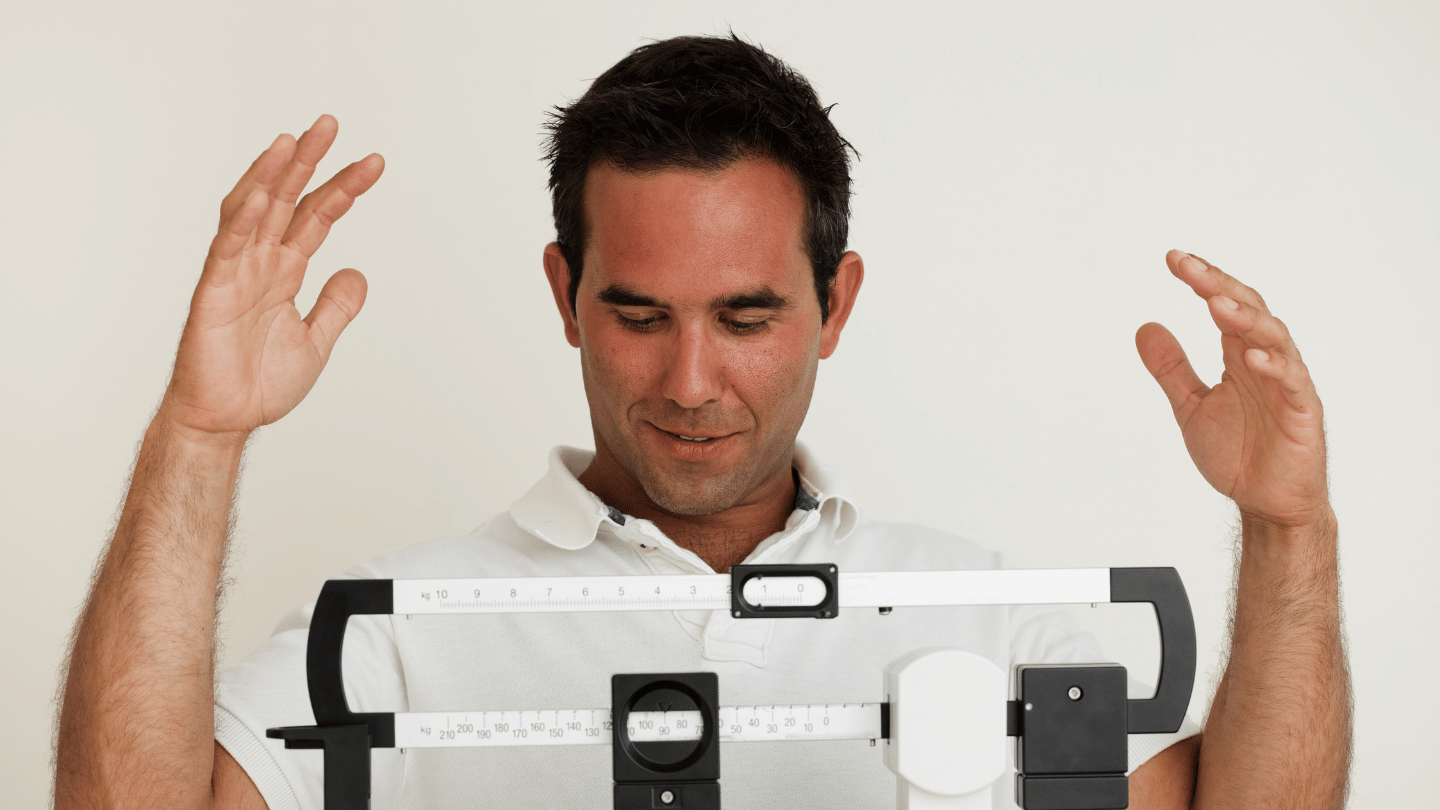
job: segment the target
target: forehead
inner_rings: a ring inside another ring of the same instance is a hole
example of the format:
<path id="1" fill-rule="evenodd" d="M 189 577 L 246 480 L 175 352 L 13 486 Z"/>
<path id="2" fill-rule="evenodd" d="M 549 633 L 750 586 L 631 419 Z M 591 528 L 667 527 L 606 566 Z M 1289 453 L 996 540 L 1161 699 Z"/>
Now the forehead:
<path id="1" fill-rule="evenodd" d="M 675 168 L 632 175 L 604 162 L 589 170 L 585 191 L 588 234 L 582 283 L 588 280 L 600 287 L 615 283 L 682 288 L 699 284 L 713 291 L 714 286 L 786 285 L 808 282 L 809 266 L 803 245 L 805 205 L 801 187 L 791 173 L 773 161 L 746 159 L 713 174 Z"/>

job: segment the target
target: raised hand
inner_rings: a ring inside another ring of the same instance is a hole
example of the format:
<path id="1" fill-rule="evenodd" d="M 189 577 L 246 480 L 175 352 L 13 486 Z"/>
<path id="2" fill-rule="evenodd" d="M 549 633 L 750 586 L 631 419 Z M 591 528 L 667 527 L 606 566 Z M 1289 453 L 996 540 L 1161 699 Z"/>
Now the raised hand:
<path id="1" fill-rule="evenodd" d="M 243 437 L 260 426 L 274 422 L 294 408 L 315 384 L 340 333 L 359 312 L 366 295 L 366 280 L 356 269 L 343 269 L 329 278 L 309 314 L 302 318 L 294 303 L 310 260 L 334 224 L 381 175 L 385 162 L 375 153 L 343 169 L 295 204 L 337 134 L 336 119 L 323 114 L 298 141 L 283 133 L 255 161 L 221 203 L 219 231 L 212 242 L 179 345 L 174 371 L 162 402 L 160 416 L 177 429 L 215 436 Z"/>
<path id="2" fill-rule="evenodd" d="M 1271 314 L 1260 294 L 1200 258 L 1174 249 L 1165 256 L 1169 270 L 1208 303 L 1210 314 L 1220 331 L 1224 370 L 1219 384 L 1209 388 L 1198 378 L 1176 338 L 1159 323 L 1147 323 L 1138 330 L 1135 341 L 1143 362 L 1168 397 L 1190 455 L 1204 478 L 1217 490 L 1235 501 L 1243 515 L 1283 529 L 1312 525 L 1329 513 L 1322 407 L 1307 370 L 1284 323 Z"/>

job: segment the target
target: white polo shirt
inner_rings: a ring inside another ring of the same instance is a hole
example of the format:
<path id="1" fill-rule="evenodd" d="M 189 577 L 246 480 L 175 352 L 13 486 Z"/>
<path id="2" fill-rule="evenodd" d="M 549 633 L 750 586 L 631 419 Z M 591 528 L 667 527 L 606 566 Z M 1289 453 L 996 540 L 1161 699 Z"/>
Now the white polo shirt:
<path id="1" fill-rule="evenodd" d="M 842 611 L 837 619 L 733 619 L 726 610 L 705 611 L 353 617 L 344 644 L 345 695 L 353 711 L 388 712 L 602 708 L 610 703 L 610 675 L 619 673 L 714 671 L 718 674 L 720 705 L 881 702 L 885 666 L 918 647 L 956 646 L 988 658 L 1008 674 L 1016 663 L 1106 662 L 1093 636 L 1080 631 L 1064 607 L 994 606 Z M 344 577 L 385 578 L 714 574 L 705 561 L 665 537 L 652 522 L 623 515 L 604 504 L 576 480 L 594 457 L 590 451 L 556 448 L 546 475 L 508 510 L 468 535 L 420 542 L 348 570 Z M 607 745 L 473 749 L 376 749 L 372 756 L 372 808 L 611 808 L 612 754 Z M 264 735 L 268 727 L 313 724 L 306 686 L 305 649 L 312 603 L 285 616 L 265 645 L 217 678 L 216 739 L 241 763 L 273 810 L 322 810 L 322 752 L 290 749 Z M 919 526 L 875 521 L 864 515 L 832 476 L 798 443 L 795 463 L 802 489 L 784 529 L 761 542 L 745 563 L 835 563 L 842 572 L 1005 568 L 1001 557 L 966 540 Z M 894 808 L 896 780 L 883 763 L 882 749 L 861 741 L 728 744 L 721 751 L 721 793 L 726 810 L 761 808 Z M 1179 733 L 1130 737 L 1130 769 L 1200 728 L 1188 719 Z M 1013 768 L 994 786 L 993 807 L 1013 809 Z"/>

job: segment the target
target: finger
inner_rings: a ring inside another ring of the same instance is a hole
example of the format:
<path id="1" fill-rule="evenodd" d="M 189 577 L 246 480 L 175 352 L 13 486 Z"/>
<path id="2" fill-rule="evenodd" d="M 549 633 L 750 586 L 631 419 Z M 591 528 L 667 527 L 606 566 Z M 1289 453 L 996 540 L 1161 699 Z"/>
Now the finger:
<path id="1" fill-rule="evenodd" d="M 321 358 L 322 364 L 326 362 L 340 334 L 359 312 L 366 298 L 367 284 L 363 275 L 356 270 L 348 268 L 336 273 L 326 282 L 309 314 L 303 320 L 310 328 L 311 339 Z"/>
<path id="2" fill-rule="evenodd" d="M 300 138 L 294 150 L 293 155 L 269 190 L 272 198 L 271 206 L 261 224 L 259 238 L 264 241 L 278 241 L 284 233 L 291 219 L 296 201 L 313 175 L 318 164 L 333 143 L 338 131 L 338 124 L 333 116 L 327 114 L 321 116 Z"/>
<path id="3" fill-rule="evenodd" d="M 222 200 L 220 208 L 220 218 L 222 225 L 253 193 L 257 189 L 268 189 L 279 176 L 293 154 L 295 146 L 295 139 L 287 134 L 280 134 L 272 143 L 250 166 L 227 196 Z"/>
<path id="4" fill-rule="evenodd" d="M 1201 258 L 1178 250 L 1170 250 L 1166 256 L 1167 266 L 1175 276 L 1186 283 L 1199 297 L 1208 299 L 1216 295 L 1225 295 L 1263 309 L 1267 308 L 1259 293 Z"/>
<path id="5" fill-rule="evenodd" d="M 269 202 L 266 192 L 257 188 L 233 213 L 227 221 L 223 222 L 220 231 L 212 242 L 201 278 L 213 284 L 222 285 L 230 283 L 235 277 L 243 249 L 250 241 Z"/>
<path id="6" fill-rule="evenodd" d="M 1298 352 L 1295 348 L 1288 329 L 1280 319 L 1267 311 L 1222 295 L 1218 295 L 1209 299 L 1208 303 L 1211 316 L 1222 334 L 1240 338 L 1249 348 L 1259 348 L 1274 353 L 1294 353 L 1298 358 Z"/>
<path id="7" fill-rule="evenodd" d="M 333 224 L 351 208 L 357 197 L 370 189 L 383 173 L 385 160 L 379 154 L 371 154 L 365 158 L 349 165 L 320 187 L 303 198 L 297 208 L 282 243 L 300 250 L 307 258 L 313 255 L 323 242 Z"/>
<path id="8" fill-rule="evenodd" d="M 1225 335 L 1238 339 L 1244 344 L 1229 350 L 1238 349 L 1245 368 L 1276 383 L 1281 390 L 1281 395 L 1293 409 L 1306 413 L 1314 413 L 1320 403 L 1306 366 L 1285 324 L 1271 313 L 1217 295 L 1209 301 L 1212 317 Z"/>
<path id="9" fill-rule="evenodd" d="M 1136 347 L 1145 366 L 1160 386 L 1168 399 L 1178 421 L 1183 424 L 1188 414 L 1210 390 L 1198 377 L 1179 343 L 1169 331 L 1160 324 L 1151 322 L 1142 326 L 1136 333 Z"/>
<path id="10" fill-rule="evenodd" d="M 1282 399 L 1294 410 L 1306 414 L 1318 414 L 1320 410 L 1320 401 L 1306 366 L 1297 356 L 1271 352 L 1256 348 L 1246 349 L 1243 356 L 1246 367 L 1275 383 Z"/>

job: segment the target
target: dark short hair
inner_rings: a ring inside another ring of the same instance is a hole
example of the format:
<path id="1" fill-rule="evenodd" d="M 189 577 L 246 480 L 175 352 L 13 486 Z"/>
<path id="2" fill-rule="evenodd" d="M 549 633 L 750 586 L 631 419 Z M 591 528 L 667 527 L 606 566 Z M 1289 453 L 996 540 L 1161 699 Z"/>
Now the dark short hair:
<path id="1" fill-rule="evenodd" d="M 800 183 L 806 205 L 804 246 L 811 265 L 823 320 L 828 318 L 831 287 L 846 246 L 850 205 L 850 152 L 860 155 L 838 132 L 808 81 L 774 56 L 734 35 L 727 37 L 680 37 L 642 45 L 597 78 L 581 98 L 548 114 L 546 147 L 557 242 L 570 270 L 569 299 L 574 312 L 588 230 L 583 204 L 585 184 L 590 168 L 607 160 L 623 171 L 639 173 L 674 168 L 716 173 L 745 158 L 770 159 L 789 171 Z"/>

